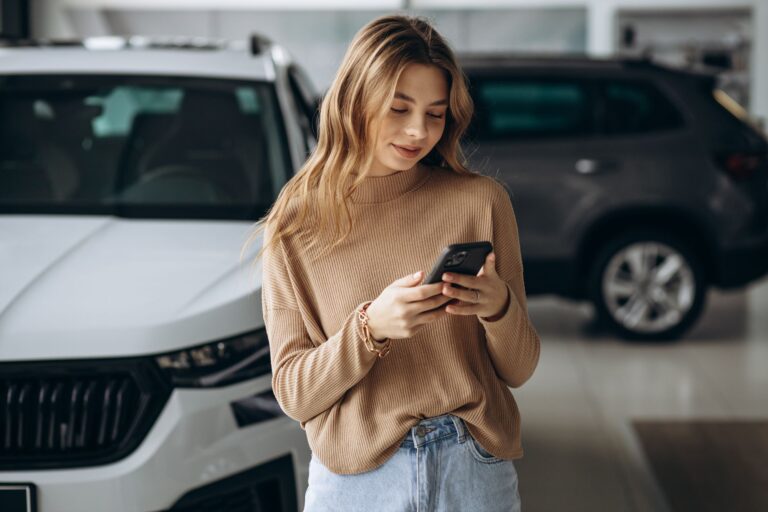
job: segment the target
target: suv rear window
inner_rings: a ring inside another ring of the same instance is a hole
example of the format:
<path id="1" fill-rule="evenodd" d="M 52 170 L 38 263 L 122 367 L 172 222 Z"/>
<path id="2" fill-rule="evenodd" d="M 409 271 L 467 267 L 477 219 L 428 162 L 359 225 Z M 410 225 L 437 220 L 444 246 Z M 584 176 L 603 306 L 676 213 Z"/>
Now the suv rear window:
<path id="1" fill-rule="evenodd" d="M 476 131 L 478 139 L 520 139 L 563 137 L 588 135 L 594 132 L 592 118 L 592 104 L 588 89 L 584 84 L 578 81 L 550 79 L 502 78 L 475 80 L 472 86 L 476 110 Z"/>
<path id="2" fill-rule="evenodd" d="M 653 86 L 647 83 L 617 80 L 604 82 L 601 91 L 601 98 L 602 102 L 598 121 L 601 133 L 608 135 L 621 134 L 634 134 L 666 130 L 677 128 L 683 125 L 682 116 L 664 95 Z"/>
<path id="3" fill-rule="evenodd" d="M 0 211 L 23 213 L 88 213 L 161 218 L 215 218 L 258 219 L 272 203 L 291 173 L 285 138 L 272 84 L 243 81 L 168 77 L 58 75 L 54 76 L 0 76 L 0 199 Z"/>

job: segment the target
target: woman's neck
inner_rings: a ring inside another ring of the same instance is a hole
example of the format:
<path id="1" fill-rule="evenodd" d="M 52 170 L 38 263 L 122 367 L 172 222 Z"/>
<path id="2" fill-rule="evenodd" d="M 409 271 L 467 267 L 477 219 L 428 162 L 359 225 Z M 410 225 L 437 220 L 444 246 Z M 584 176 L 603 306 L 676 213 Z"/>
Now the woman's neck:
<path id="1" fill-rule="evenodd" d="M 430 173 L 429 166 L 416 165 L 411 169 L 404 171 L 392 172 L 386 175 L 380 176 L 373 176 L 369 174 L 360 182 L 350 196 L 353 203 L 381 203 L 390 201 L 399 197 L 422 184 L 428 177 Z"/>

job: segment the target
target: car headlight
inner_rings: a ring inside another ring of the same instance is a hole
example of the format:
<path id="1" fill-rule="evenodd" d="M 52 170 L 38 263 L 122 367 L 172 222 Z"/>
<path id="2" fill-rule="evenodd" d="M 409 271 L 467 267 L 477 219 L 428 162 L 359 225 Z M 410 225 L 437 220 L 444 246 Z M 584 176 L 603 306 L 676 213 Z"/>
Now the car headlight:
<path id="1" fill-rule="evenodd" d="M 215 387 L 227 385 L 266 374 L 271 372 L 268 339 L 264 328 L 249 333 L 166 354 L 156 356 L 155 361 L 171 380 L 172 384 L 177 387 Z"/>

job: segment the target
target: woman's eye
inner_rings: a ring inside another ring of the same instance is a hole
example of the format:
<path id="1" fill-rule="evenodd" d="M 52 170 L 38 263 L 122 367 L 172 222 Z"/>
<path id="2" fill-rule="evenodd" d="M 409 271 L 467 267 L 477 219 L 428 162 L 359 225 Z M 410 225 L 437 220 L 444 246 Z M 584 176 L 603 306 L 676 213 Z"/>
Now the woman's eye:
<path id="1" fill-rule="evenodd" d="M 403 113 L 407 112 L 407 109 L 399 109 L 391 108 L 391 112 L 392 111 L 396 113 Z M 441 119 L 445 116 L 434 114 L 428 113 L 429 116 L 434 118 L 437 119 Z"/>

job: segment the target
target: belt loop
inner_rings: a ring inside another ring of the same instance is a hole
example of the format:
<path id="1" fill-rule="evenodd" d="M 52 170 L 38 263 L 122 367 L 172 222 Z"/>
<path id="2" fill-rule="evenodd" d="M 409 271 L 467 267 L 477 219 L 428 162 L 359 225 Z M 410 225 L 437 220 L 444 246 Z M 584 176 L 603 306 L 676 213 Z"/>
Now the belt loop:
<path id="1" fill-rule="evenodd" d="M 460 444 L 465 442 L 466 436 L 466 430 L 462 419 L 456 416 L 451 415 L 455 427 L 457 431 L 458 437 L 458 441 Z"/>
<path id="2" fill-rule="evenodd" d="M 414 447 L 416 448 L 420 448 L 422 446 L 420 440 L 419 436 L 416 433 L 416 429 L 418 425 L 411 427 L 409 433 L 412 439 Z"/>

